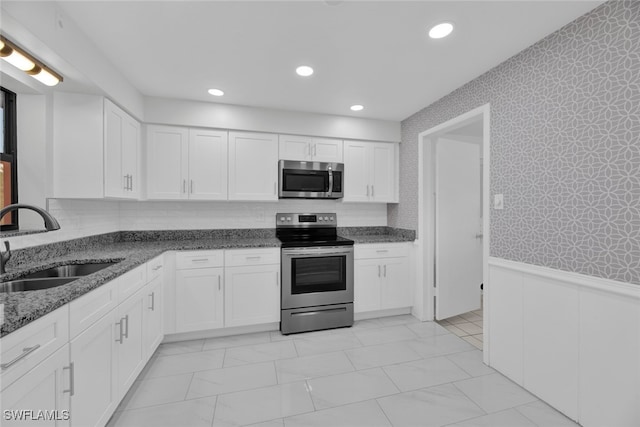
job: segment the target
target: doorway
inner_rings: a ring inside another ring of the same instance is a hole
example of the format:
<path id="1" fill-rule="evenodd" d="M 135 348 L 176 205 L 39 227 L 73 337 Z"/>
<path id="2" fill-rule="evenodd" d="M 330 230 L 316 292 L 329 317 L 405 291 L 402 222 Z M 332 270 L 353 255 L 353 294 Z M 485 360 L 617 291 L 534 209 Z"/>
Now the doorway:
<path id="1" fill-rule="evenodd" d="M 489 231 L 489 123 L 489 103 L 424 132 L 419 135 L 419 209 L 418 250 L 419 268 L 418 275 L 422 289 L 421 295 L 423 304 L 422 310 L 423 320 L 445 321 L 449 324 L 460 323 L 473 323 L 473 330 L 467 334 L 479 336 L 483 343 L 472 343 L 488 351 L 486 333 L 488 326 L 481 295 L 481 284 L 486 297 L 488 269 Z"/>

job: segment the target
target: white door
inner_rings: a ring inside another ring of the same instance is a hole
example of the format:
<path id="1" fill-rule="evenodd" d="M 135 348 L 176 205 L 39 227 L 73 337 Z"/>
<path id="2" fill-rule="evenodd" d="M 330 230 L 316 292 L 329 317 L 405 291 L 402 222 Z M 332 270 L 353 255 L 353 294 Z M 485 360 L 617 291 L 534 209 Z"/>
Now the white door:
<path id="1" fill-rule="evenodd" d="M 77 427 L 105 425 L 117 406 L 117 385 L 114 371 L 115 367 L 113 357 L 114 348 L 119 345 L 116 341 L 119 331 L 114 325 L 118 320 L 116 310 L 113 310 L 99 320 L 71 341 L 70 351 L 71 361 L 74 365 L 74 394 L 71 398 L 71 427 Z"/>
<path id="2" fill-rule="evenodd" d="M 387 143 L 379 143 L 372 146 L 372 155 L 371 188 L 371 198 L 373 201 L 386 202 L 392 202 L 394 197 L 394 184 L 395 144 Z"/>
<path id="3" fill-rule="evenodd" d="M 223 307 L 223 268 L 219 267 L 176 271 L 176 332 L 188 332 L 209 329 L 220 328 L 224 326 Z"/>
<path id="4" fill-rule="evenodd" d="M 122 111 L 116 106 L 108 100 L 104 100 L 104 153 L 105 157 L 104 164 L 104 183 L 105 197 L 122 197 L 128 188 L 128 183 L 126 175 L 122 167 L 122 135 L 124 123 L 124 116 Z"/>
<path id="5" fill-rule="evenodd" d="M 131 118 L 125 116 L 122 129 L 122 174 L 126 176 L 125 180 L 127 190 L 123 192 L 123 197 L 128 198 L 138 198 L 140 193 L 141 186 L 139 169 L 140 157 L 140 124 Z"/>
<path id="6" fill-rule="evenodd" d="M 279 158 L 285 160 L 289 160 L 306 161 L 311 160 L 312 146 L 311 137 L 288 135 L 279 135 Z"/>
<path id="7" fill-rule="evenodd" d="M 365 201 L 369 201 L 370 197 L 370 171 L 369 158 L 370 152 L 368 143 L 349 141 L 344 143 L 344 162 L 345 166 L 344 179 L 344 196 L 343 201 L 348 202 Z"/>
<path id="8" fill-rule="evenodd" d="M 190 129 L 189 134 L 189 198 L 203 200 L 227 200 L 227 139 L 228 133 L 224 131 L 216 131 L 197 129 Z"/>
<path id="9" fill-rule="evenodd" d="M 144 328 L 143 326 L 145 353 L 147 358 L 151 357 L 163 339 L 163 285 L 162 274 L 152 280 L 145 288 L 145 294 L 146 302 L 144 314 Z"/>
<path id="10" fill-rule="evenodd" d="M 313 140 L 312 149 L 313 161 L 320 162 L 343 162 L 343 141 L 339 140 L 324 138 L 314 138 Z"/>
<path id="11" fill-rule="evenodd" d="M 381 309 L 381 287 L 382 269 L 381 260 L 377 259 L 362 259 L 354 261 L 354 312 L 358 313 L 377 310 Z"/>
<path id="12" fill-rule="evenodd" d="M 480 286 L 482 282 L 481 198 L 480 161 L 480 145 L 472 143 L 440 138 L 435 146 L 435 190 L 436 194 L 435 231 L 436 243 L 435 247 L 436 261 L 436 319 L 440 320 L 481 308 Z"/>
<path id="13" fill-rule="evenodd" d="M 409 282 L 409 268 L 408 257 L 388 258 L 380 260 L 382 267 L 382 272 L 383 284 L 381 290 L 381 309 L 389 309 L 407 307 L 411 306 L 411 288 Z"/>
<path id="14" fill-rule="evenodd" d="M 228 196 L 229 200 L 278 200 L 277 190 L 278 174 L 278 135 L 242 132 L 229 132 L 229 192 Z"/>
<path id="15" fill-rule="evenodd" d="M 147 136 L 147 163 L 148 167 L 147 194 L 149 199 L 188 199 L 187 179 L 188 161 L 188 128 L 149 125 Z"/>
<path id="16" fill-rule="evenodd" d="M 115 346 L 117 373 L 118 400 L 131 388 L 136 378 L 146 363 L 142 328 L 143 322 L 144 304 L 146 300 L 143 293 L 137 293 L 119 306 L 117 310 L 118 323 L 116 327 L 116 331 L 118 341 Z"/>
<path id="17" fill-rule="evenodd" d="M 251 266 L 226 268 L 225 275 L 225 327 L 240 326 L 280 321 L 280 292 L 279 265 L 264 265 L 262 266 Z"/>

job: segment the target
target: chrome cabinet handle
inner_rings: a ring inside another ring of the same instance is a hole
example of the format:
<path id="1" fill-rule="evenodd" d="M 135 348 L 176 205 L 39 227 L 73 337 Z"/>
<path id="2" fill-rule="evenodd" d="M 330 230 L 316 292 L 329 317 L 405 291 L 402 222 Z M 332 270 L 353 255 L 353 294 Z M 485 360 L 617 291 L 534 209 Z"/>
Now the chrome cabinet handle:
<path id="1" fill-rule="evenodd" d="M 193 194 L 194 190 L 194 181 L 192 180 L 190 180 L 190 193 Z"/>
<path id="2" fill-rule="evenodd" d="M 119 326 L 119 339 L 118 337 L 115 341 L 121 344 L 123 343 L 123 319 L 119 319 L 121 320 L 115 324 Z"/>
<path id="3" fill-rule="evenodd" d="M 260 256 L 246 256 L 246 258 L 247 260 L 252 259 L 259 259 L 262 257 Z"/>
<path id="4" fill-rule="evenodd" d="M 133 175 L 130 175 L 130 191 L 133 191 Z"/>
<path id="5" fill-rule="evenodd" d="M 12 360 L 6 363 L 1 364 L 0 367 L 2 369 L 6 369 L 13 365 L 33 352 L 39 348 L 40 348 L 40 344 L 36 344 L 35 346 L 23 348 L 23 352 L 18 356 Z"/>
<path id="6" fill-rule="evenodd" d="M 377 253 L 386 253 L 389 251 L 385 249 L 383 250 L 376 250 Z"/>
<path id="7" fill-rule="evenodd" d="M 163 268 L 163 266 L 161 265 L 160 265 L 153 267 L 153 269 L 151 270 L 156 271 Z"/>
<path id="8" fill-rule="evenodd" d="M 276 287 L 279 287 L 280 282 L 280 278 L 279 277 L 280 273 L 278 272 L 276 272 Z"/>
<path id="9" fill-rule="evenodd" d="M 129 317 L 127 314 L 124 319 L 126 323 L 125 331 L 123 335 L 125 337 L 123 338 L 128 338 L 129 326 Z"/>
<path id="10" fill-rule="evenodd" d="M 210 260 L 207 258 L 199 258 L 197 259 L 193 259 L 190 261 L 195 262 L 206 262 Z"/>
<path id="11" fill-rule="evenodd" d="M 218 275 L 218 289 L 220 292 L 221 288 L 221 277 L 222 276 Z"/>
<path id="12" fill-rule="evenodd" d="M 148 308 L 152 311 L 155 311 L 155 291 L 148 295 L 151 299 L 151 306 Z"/>
<path id="13" fill-rule="evenodd" d="M 70 362 L 70 365 L 67 367 L 63 367 L 63 370 L 69 369 L 69 389 L 64 390 L 61 392 L 65 393 L 69 393 L 71 395 L 69 396 L 74 396 L 74 391 L 75 387 L 74 382 L 75 384 L 74 371 L 74 362 Z"/>
<path id="14" fill-rule="evenodd" d="M 183 193 L 186 193 L 186 179 L 183 179 Z"/>

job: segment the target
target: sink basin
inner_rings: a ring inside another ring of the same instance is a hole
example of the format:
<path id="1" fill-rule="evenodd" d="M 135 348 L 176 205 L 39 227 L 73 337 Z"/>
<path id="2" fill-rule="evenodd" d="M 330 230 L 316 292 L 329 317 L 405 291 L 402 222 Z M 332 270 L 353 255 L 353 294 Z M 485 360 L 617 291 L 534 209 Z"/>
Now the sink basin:
<path id="1" fill-rule="evenodd" d="M 21 279 L 53 278 L 82 277 L 96 272 L 115 264 L 117 262 L 107 262 L 103 263 L 68 264 L 39 271 L 22 276 Z"/>
<path id="2" fill-rule="evenodd" d="M 78 279 L 78 277 L 59 277 L 57 278 L 23 279 L 2 283 L 0 283 L 0 293 L 4 293 L 39 290 L 51 288 L 63 285 Z"/>

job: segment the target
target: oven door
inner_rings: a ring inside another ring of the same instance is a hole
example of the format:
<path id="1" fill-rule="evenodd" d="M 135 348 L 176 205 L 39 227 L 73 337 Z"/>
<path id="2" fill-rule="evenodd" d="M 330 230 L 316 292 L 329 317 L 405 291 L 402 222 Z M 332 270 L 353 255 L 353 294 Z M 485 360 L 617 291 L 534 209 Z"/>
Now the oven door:
<path id="1" fill-rule="evenodd" d="M 334 247 L 282 248 L 282 308 L 287 309 L 353 302 L 353 283 L 354 279 L 353 260 L 353 246 L 340 246 Z"/>

